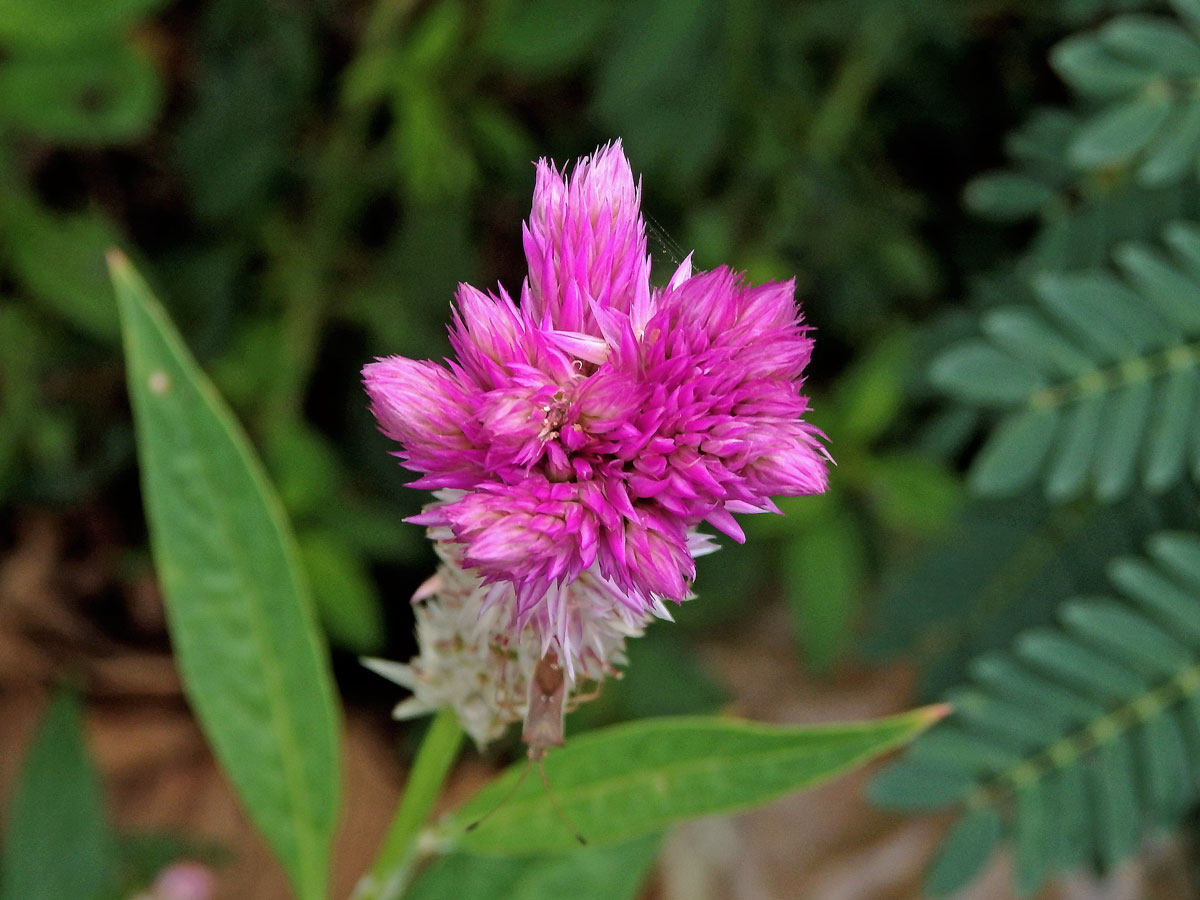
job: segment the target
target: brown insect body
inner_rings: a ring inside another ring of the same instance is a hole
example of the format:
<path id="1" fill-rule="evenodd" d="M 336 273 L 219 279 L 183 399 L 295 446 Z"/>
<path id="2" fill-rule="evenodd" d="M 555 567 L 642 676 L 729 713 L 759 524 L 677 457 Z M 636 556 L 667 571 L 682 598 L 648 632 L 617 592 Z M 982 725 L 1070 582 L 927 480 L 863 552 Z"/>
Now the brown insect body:
<path id="1" fill-rule="evenodd" d="M 564 728 L 566 685 L 563 670 L 558 661 L 556 651 L 551 650 L 540 659 L 535 668 L 530 683 L 528 709 L 524 720 L 522 740 L 528 747 L 527 756 L 533 762 L 541 763 L 550 748 L 564 745 Z"/>
<path id="2" fill-rule="evenodd" d="M 528 707 L 522 730 L 522 740 L 527 746 L 527 764 L 519 779 L 495 807 L 479 819 L 467 826 L 468 831 L 473 830 L 512 796 L 524 781 L 531 764 L 536 764 L 544 786 L 559 818 L 581 845 L 586 845 L 586 840 L 568 820 L 555 798 L 544 770 L 543 762 L 550 748 L 563 745 L 566 692 L 566 678 L 555 651 L 549 650 L 538 662 L 530 679 Z"/>

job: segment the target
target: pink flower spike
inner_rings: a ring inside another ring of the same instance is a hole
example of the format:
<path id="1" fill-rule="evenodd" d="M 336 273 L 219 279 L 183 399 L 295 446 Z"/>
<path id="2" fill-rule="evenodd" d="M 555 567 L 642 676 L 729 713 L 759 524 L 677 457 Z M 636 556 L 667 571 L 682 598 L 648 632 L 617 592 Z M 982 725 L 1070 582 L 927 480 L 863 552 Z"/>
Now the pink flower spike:
<path id="1" fill-rule="evenodd" d="M 801 389 L 813 342 L 788 281 L 752 286 L 726 267 L 693 273 L 690 255 L 662 288 L 651 288 L 640 188 L 618 141 L 561 171 L 543 159 L 537 164 L 532 213 L 521 234 L 529 269 L 518 307 L 501 288 L 494 295 L 460 285 L 450 334 L 455 357 L 446 366 L 391 357 L 367 365 L 363 378 L 382 432 L 397 442 L 403 465 L 423 475 L 415 484 L 442 489 L 436 502 L 410 521 L 425 525 L 479 584 L 486 609 L 503 602 L 510 630 L 532 629 L 543 654 L 555 646 L 570 667 L 578 649 L 571 586 L 589 583 L 589 616 L 606 607 L 626 624 L 668 614 L 664 602 L 687 599 L 695 572 L 694 558 L 716 546 L 695 529 L 704 522 L 740 542 L 745 536 L 734 514 L 779 512 L 771 497 L 820 493 L 827 488 L 829 458 L 822 433 L 805 420 L 809 404 Z"/>
<path id="2" fill-rule="evenodd" d="M 618 140 L 579 160 L 570 174 L 559 172 L 544 159 L 539 161 L 531 215 L 523 236 L 529 271 L 529 298 L 523 311 L 531 322 L 543 326 L 552 322 L 560 329 L 597 335 L 591 311 L 593 304 L 626 313 L 634 306 L 649 305 L 650 260 L 646 248 L 645 226 L 640 214 L 640 189 Z"/>
<path id="3" fill-rule="evenodd" d="M 451 372 L 429 362 L 419 362 L 400 357 L 387 357 L 364 367 L 363 378 L 373 411 L 383 433 L 405 447 L 399 454 L 411 470 L 428 474 L 418 482 L 421 487 L 455 487 L 473 485 L 482 475 L 483 451 L 468 434 L 466 429 L 475 427 L 472 395 Z"/>

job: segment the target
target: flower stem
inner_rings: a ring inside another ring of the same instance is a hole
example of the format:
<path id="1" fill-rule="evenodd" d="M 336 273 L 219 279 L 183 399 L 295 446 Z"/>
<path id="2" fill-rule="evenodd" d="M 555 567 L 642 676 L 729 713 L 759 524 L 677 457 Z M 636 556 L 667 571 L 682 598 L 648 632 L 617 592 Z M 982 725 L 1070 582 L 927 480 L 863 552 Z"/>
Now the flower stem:
<path id="1" fill-rule="evenodd" d="M 358 883 L 351 900 L 397 900 L 411 881 L 420 855 L 417 839 L 457 755 L 464 734 L 453 709 L 446 707 L 439 711 L 430 726 L 419 749 L 395 816 L 373 865 Z"/>

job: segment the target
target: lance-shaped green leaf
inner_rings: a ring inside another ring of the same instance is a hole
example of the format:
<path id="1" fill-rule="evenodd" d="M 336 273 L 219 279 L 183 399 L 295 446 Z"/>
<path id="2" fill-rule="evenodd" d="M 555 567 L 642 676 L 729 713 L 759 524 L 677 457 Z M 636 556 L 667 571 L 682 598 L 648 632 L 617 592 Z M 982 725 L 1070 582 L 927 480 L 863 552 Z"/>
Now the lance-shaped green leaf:
<path id="1" fill-rule="evenodd" d="M 554 801 L 592 846 L 614 845 L 662 830 L 683 820 L 743 810 L 831 778 L 881 753 L 906 743 L 944 714 L 948 707 L 936 706 L 864 723 L 811 727 L 782 727 L 719 717 L 670 717 L 644 720 L 584 734 L 547 755 L 544 766 L 553 799 L 537 778 L 528 778 L 497 808 L 521 774 L 524 764 L 517 764 L 441 823 L 438 837 L 468 852 L 502 856 L 560 852 L 578 848 L 577 840 L 558 815 Z M 466 826 L 494 808 L 485 821 L 468 832 Z"/>
<path id="2" fill-rule="evenodd" d="M 301 900 L 315 900 L 326 894 L 330 841 L 336 817 L 338 785 L 338 737 L 332 678 L 289 527 L 276 495 L 242 430 L 187 350 L 164 310 L 125 258 L 113 250 L 110 268 L 118 299 L 136 429 L 143 490 L 156 566 L 164 591 L 173 644 L 188 696 L 213 748 L 250 815 L 281 860 Z"/>
<path id="3" fill-rule="evenodd" d="M 84 744 L 79 703 L 73 693 L 63 691 L 51 703 L 25 759 L 6 824 L 0 897 L 4 900 L 98 900 L 111 894 L 114 871 L 113 844 L 105 821 L 100 783 Z"/>
<path id="4" fill-rule="evenodd" d="M 574 852 L 540 857 L 502 858 L 452 854 L 440 858 L 424 871 L 405 896 L 405 900 L 439 900 L 450 897 L 460 900 L 541 900 L 552 897 L 569 897 L 573 900 L 632 900 L 637 897 L 661 842 L 654 836 L 613 847 L 576 847 Z"/>

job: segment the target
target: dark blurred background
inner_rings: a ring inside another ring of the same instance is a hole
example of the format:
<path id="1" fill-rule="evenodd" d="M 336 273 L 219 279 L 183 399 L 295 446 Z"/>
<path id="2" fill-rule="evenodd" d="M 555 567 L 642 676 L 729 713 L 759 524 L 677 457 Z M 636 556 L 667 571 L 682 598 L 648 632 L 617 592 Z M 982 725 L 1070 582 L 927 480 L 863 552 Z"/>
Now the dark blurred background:
<path id="1" fill-rule="evenodd" d="M 1014 237 L 965 215 L 958 197 L 969 176 L 1000 162 L 1002 137 L 1030 104 L 1060 90 L 1043 61 L 1045 48 L 1088 5 L 1005 2 L 640 2 L 342 3 L 110 0 L 52 8 L 24 0 L 0 16 L 0 172 L 1 337 L 0 478 L 7 541 L 30 510 L 54 513 L 81 553 L 97 540 L 115 543 L 126 575 L 137 571 L 144 538 L 114 307 L 102 262 L 102 250 L 116 244 L 134 256 L 263 453 L 293 516 L 333 644 L 354 653 L 404 648 L 406 597 L 432 566 L 421 532 L 400 522 L 421 505 L 366 413 L 358 369 L 377 354 L 438 358 L 449 350 L 443 333 L 456 283 L 518 288 L 524 270 L 518 227 L 528 211 L 535 158 L 568 162 L 619 135 L 643 180 L 656 260 L 666 269 L 694 248 L 699 267 L 729 263 L 757 281 L 792 277 L 819 342 L 808 385 L 841 467 L 836 502 L 801 514 L 845 518 L 841 571 L 857 585 L 816 586 L 840 603 L 854 601 L 896 543 L 940 526 L 954 502 L 954 481 L 929 457 L 904 460 L 935 503 L 905 502 L 875 469 L 886 449 L 909 448 L 914 387 L 907 382 L 917 324 L 957 301 L 973 268 L 989 265 Z M 719 617 L 761 591 L 745 582 L 737 592 L 709 587 L 703 617 Z M 771 573 L 744 554 L 770 555 L 772 541 L 757 540 L 736 561 L 746 572 Z M 803 521 L 762 523 L 779 551 Z M 842 635 L 812 650 L 825 668 L 846 648 Z M 119 618 L 120 601 L 96 595 L 81 599 Z"/>
<path id="2" fill-rule="evenodd" d="M 435 565 L 421 530 L 402 522 L 422 505 L 367 413 L 358 370 L 377 354 L 440 359 L 455 284 L 518 288 L 524 270 L 519 227 L 530 205 L 535 158 L 567 162 L 618 136 L 643 184 L 654 254 L 664 272 L 692 249 L 699 268 L 728 263 L 756 280 L 792 278 L 818 341 L 807 387 L 838 464 L 828 496 L 786 504 L 787 517 L 750 521 L 748 543 L 703 561 L 697 599 L 631 649 L 631 674 L 571 721 L 573 729 L 639 715 L 731 708 L 768 718 L 807 717 L 831 696 L 830 715 L 878 713 L 935 693 L 960 675 L 968 652 L 953 641 L 930 648 L 926 627 L 884 607 L 882 588 L 929 543 L 945 539 L 963 506 L 962 462 L 972 446 L 972 423 L 935 402 L 920 365 L 962 329 L 964 298 L 1033 237 L 1035 225 L 982 219 L 963 208 L 964 185 L 1005 161 L 1005 137 L 1041 105 L 1067 103 L 1068 93 L 1046 62 L 1052 44 L 1121 10 L 1165 7 L 1136 0 L 722 0 L 335 2 L 331 0 L 8 0 L 0 9 L 0 785 L 11 781 L 44 690 L 64 679 L 81 685 L 116 816 L 146 829 L 189 828 L 205 795 L 196 785 L 164 788 L 174 770 L 205 760 L 178 693 L 146 543 L 115 308 L 102 256 L 119 245 L 143 271 L 260 450 L 292 516 L 354 728 L 366 735 L 350 768 L 372 772 L 350 798 L 394 790 L 415 729 L 387 721 L 394 690 L 358 667 L 360 653 L 404 659 L 413 651 L 408 597 Z M 357 819 L 366 855 L 388 812 Z M 781 641 L 762 651 L 744 638 L 766 623 Z M 206 832 L 230 839 L 234 823 Z M 753 693 L 770 682 L 775 701 Z"/>

